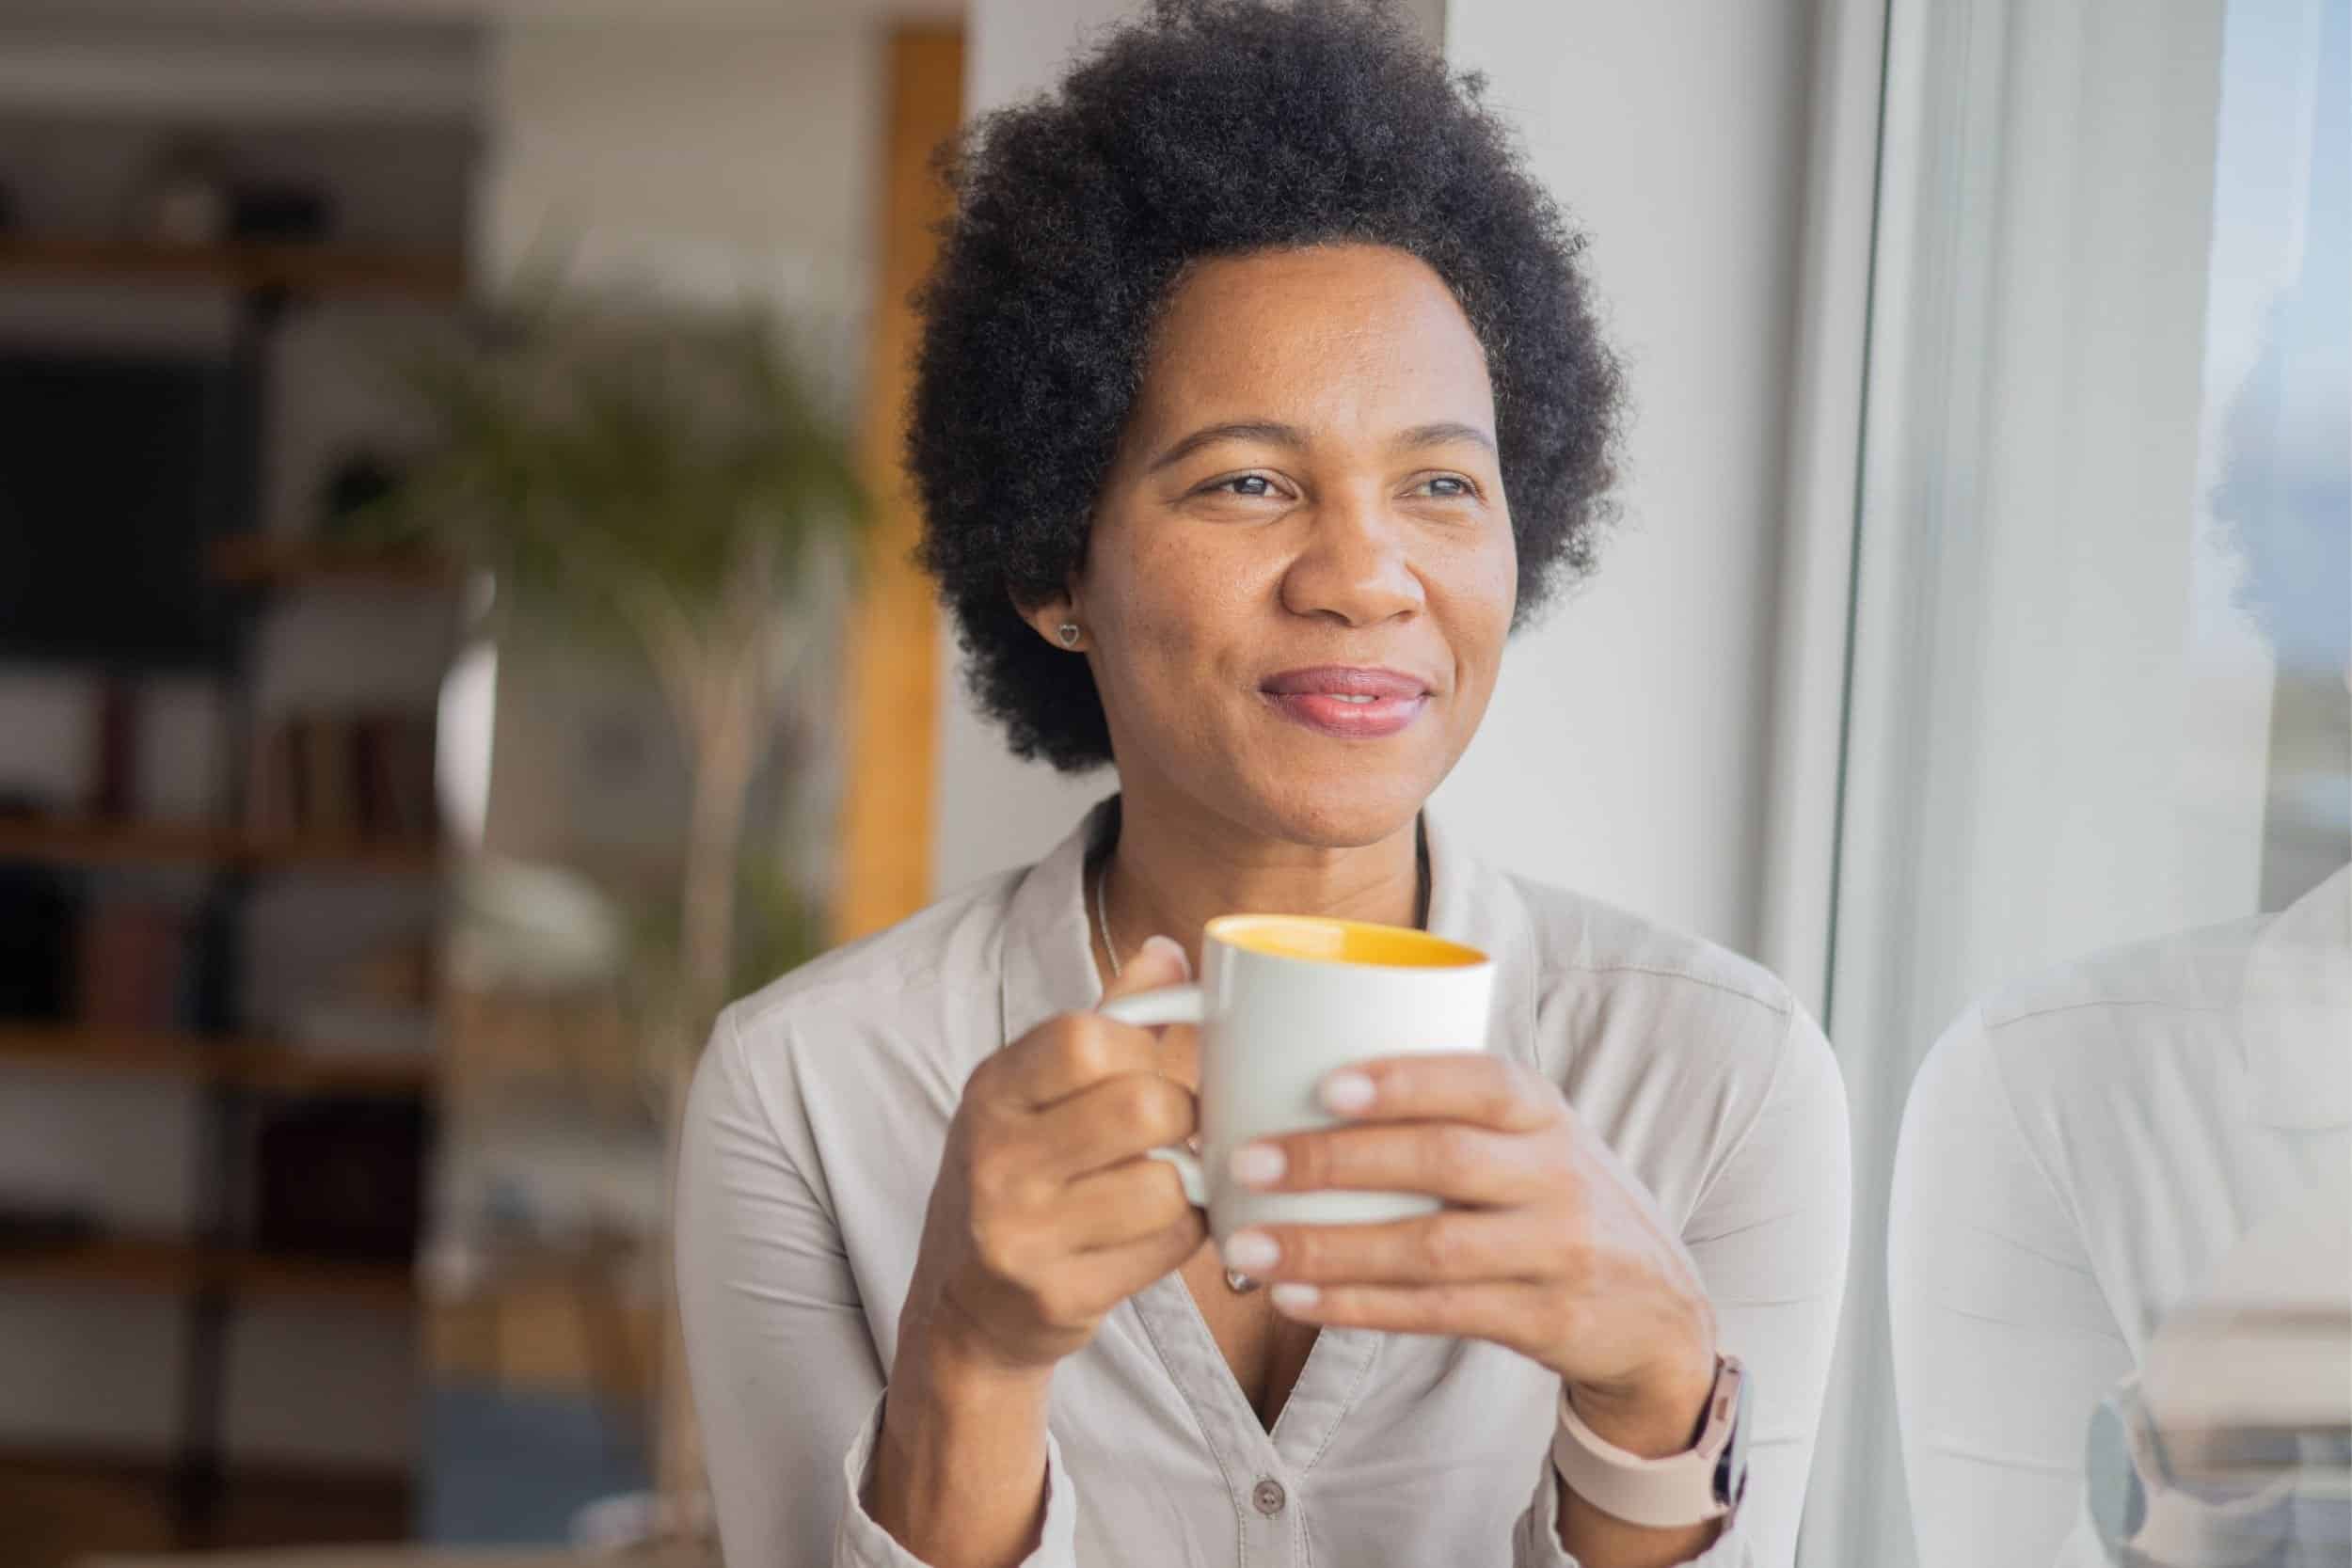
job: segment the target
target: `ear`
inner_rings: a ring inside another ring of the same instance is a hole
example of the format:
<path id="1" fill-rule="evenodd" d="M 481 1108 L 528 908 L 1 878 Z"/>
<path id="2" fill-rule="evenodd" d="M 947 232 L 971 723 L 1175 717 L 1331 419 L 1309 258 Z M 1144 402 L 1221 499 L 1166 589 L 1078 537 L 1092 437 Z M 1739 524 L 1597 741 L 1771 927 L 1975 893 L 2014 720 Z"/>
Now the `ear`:
<path id="1" fill-rule="evenodd" d="M 1016 611 L 1049 643 L 1058 650 L 1072 651 L 1071 646 L 1063 641 L 1059 630 L 1064 623 L 1077 622 L 1083 628 L 1084 624 L 1071 594 L 1066 589 L 1037 602 L 1025 605 L 1017 600 L 1013 601 Z M 1082 634 L 1075 647 L 1086 647 L 1087 639 Z"/>

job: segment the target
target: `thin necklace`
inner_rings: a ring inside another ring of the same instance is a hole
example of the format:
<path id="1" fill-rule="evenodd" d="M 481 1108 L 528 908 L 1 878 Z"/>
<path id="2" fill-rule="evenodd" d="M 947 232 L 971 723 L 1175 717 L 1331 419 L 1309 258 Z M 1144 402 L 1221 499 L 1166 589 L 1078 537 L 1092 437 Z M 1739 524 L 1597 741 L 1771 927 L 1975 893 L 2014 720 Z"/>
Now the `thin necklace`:
<path id="1" fill-rule="evenodd" d="M 1119 979 L 1121 972 L 1121 962 L 1108 928 L 1105 892 L 1108 859 L 1106 854 L 1099 864 L 1095 882 L 1094 898 L 1097 927 L 1109 962 L 1113 980 Z"/>
<path id="2" fill-rule="evenodd" d="M 1098 865 L 1094 889 L 1094 909 L 1097 928 L 1115 981 L 1121 976 L 1122 964 L 1107 923 L 1106 879 L 1109 858 L 1106 853 Z M 1430 886 L 1429 868 L 1425 848 L 1417 842 L 1417 925 L 1425 927 L 1429 911 Z"/>
<path id="3" fill-rule="evenodd" d="M 1094 895 L 1097 926 L 1115 982 L 1120 976 L 1122 967 L 1109 930 L 1105 893 L 1108 858 L 1106 854 L 1096 873 Z M 1233 1293 L 1247 1293 L 1259 1288 L 1262 1283 L 1236 1270 L 1226 1268 L 1223 1272 L 1225 1282 Z M 1187 1140 L 1188 1147 L 1198 1155 L 1200 1148 L 1200 1138 L 1196 1133 Z"/>

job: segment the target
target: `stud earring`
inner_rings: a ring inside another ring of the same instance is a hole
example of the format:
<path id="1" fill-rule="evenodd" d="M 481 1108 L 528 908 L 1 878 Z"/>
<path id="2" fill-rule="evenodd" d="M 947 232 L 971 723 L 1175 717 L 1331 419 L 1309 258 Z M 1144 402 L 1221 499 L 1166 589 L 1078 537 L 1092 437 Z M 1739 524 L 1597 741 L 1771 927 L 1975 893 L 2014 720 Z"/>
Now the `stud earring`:
<path id="1" fill-rule="evenodd" d="M 1073 648 L 1077 645 L 1083 631 L 1077 623 L 1071 621 L 1064 621 L 1057 626 L 1057 637 L 1065 648 Z"/>

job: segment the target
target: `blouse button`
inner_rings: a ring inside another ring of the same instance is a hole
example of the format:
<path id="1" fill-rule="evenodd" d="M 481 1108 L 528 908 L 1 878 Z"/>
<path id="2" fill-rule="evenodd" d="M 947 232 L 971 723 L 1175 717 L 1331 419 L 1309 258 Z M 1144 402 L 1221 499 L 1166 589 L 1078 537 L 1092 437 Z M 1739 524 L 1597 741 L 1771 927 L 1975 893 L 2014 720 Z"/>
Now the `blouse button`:
<path id="1" fill-rule="evenodd" d="M 1281 1484 L 1272 1478 L 1262 1478 L 1256 1482 L 1252 1492 L 1252 1503 L 1263 1515 L 1273 1517 L 1281 1512 L 1286 1502 L 1286 1493 Z"/>

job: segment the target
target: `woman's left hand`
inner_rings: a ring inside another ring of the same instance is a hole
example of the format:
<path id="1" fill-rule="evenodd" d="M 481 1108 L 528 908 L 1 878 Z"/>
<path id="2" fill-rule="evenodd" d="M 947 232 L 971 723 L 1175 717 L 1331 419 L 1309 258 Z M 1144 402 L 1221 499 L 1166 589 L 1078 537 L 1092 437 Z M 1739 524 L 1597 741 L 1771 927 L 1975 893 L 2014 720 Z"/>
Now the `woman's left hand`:
<path id="1" fill-rule="evenodd" d="M 1234 1176 L 1252 1190 L 1365 1189 L 1415 1191 L 1446 1199 L 1448 1210 L 1402 1221 L 1357 1225 L 1265 1225 L 1235 1233 L 1225 1245 L 1228 1265 L 1274 1283 L 1274 1305 L 1289 1318 L 1318 1324 L 1482 1338 L 1516 1351 L 1560 1375 L 1585 1422 L 1615 1445 L 1655 1457 L 1687 1449 L 1716 1376 L 1714 1314 L 1690 1258 L 1643 1186 L 1580 1120 L 1557 1086 L 1502 1056 L 1483 1053 L 1386 1057 L 1329 1075 L 1322 1086 L 1324 1104 L 1350 1125 L 1260 1139 L 1235 1152 Z M 1250 1151 L 1279 1153 L 1279 1173 L 1265 1180 L 1249 1180 Z M 1273 1243 L 1271 1261 L 1248 1249 L 1253 1237 Z"/>

